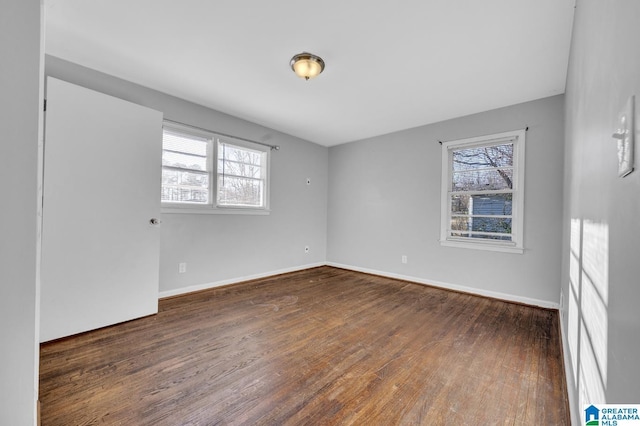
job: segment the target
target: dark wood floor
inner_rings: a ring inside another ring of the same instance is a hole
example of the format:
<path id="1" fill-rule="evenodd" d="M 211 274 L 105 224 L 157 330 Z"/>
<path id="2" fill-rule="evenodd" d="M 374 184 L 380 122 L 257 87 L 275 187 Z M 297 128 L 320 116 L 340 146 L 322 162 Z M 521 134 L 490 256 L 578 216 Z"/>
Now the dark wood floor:
<path id="1" fill-rule="evenodd" d="M 408 425 L 569 424 L 557 312 L 519 305 L 328 267 L 323 267 L 162 300 L 157 315 L 41 345 L 40 390 L 42 425 L 212 425 L 216 424 L 313 425 L 353 424 L 362 425 Z"/>

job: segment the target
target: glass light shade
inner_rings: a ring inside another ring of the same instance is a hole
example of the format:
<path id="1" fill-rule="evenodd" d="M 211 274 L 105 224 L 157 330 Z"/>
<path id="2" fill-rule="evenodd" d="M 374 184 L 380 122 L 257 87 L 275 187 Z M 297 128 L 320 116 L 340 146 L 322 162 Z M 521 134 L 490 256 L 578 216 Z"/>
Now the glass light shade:
<path id="1" fill-rule="evenodd" d="M 291 66 L 296 75 L 307 80 L 315 77 L 323 71 L 324 67 L 324 61 L 320 57 L 304 52 L 294 56 L 291 60 Z"/>

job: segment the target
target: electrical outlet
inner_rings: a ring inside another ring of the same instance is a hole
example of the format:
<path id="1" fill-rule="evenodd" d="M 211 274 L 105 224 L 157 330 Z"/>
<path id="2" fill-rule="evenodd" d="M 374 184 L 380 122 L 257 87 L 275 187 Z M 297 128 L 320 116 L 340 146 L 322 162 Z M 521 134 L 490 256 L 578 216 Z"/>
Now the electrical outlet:
<path id="1" fill-rule="evenodd" d="M 402 264 L 406 264 L 408 263 L 408 259 L 406 255 L 402 255 L 401 260 Z"/>
<path id="2" fill-rule="evenodd" d="M 304 251 L 305 253 L 309 253 L 310 249 L 309 246 L 305 246 Z"/>
<path id="3" fill-rule="evenodd" d="M 180 262 L 178 266 L 178 272 L 181 273 L 186 273 L 186 268 L 187 264 L 184 262 Z"/>

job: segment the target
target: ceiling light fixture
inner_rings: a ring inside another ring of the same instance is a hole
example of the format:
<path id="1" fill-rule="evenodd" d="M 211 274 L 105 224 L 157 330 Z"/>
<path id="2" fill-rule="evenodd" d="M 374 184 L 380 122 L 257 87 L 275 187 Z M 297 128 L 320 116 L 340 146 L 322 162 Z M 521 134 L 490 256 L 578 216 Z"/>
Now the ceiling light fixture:
<path id="1" fill-rule="evenodd" d="M 294 55 L 290 62 L 292 70 L 300 77 L 308 80 L 317 76 L 324 70 L 325 64 L 321 57 L 303 51 L 302 53 Z"/>

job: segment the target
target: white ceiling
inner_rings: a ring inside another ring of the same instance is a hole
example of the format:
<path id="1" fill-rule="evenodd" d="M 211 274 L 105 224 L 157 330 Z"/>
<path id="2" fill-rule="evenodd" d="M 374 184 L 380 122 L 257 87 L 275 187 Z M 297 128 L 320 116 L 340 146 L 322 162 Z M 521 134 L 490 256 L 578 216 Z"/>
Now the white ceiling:
<path id="1" fill-rule="evenodd" d="M 46 53 L 326 146 L 330 146 L 558 94 L 564 93 L 575 0 L 331 0 L 304 2 L 297 0 L 45 0 L 46 26 Z M 323 57 L 327 67 L 320 77 L 307 81 L 297 78 L 288 65 L 291 57 L 305 50 Z"/>

